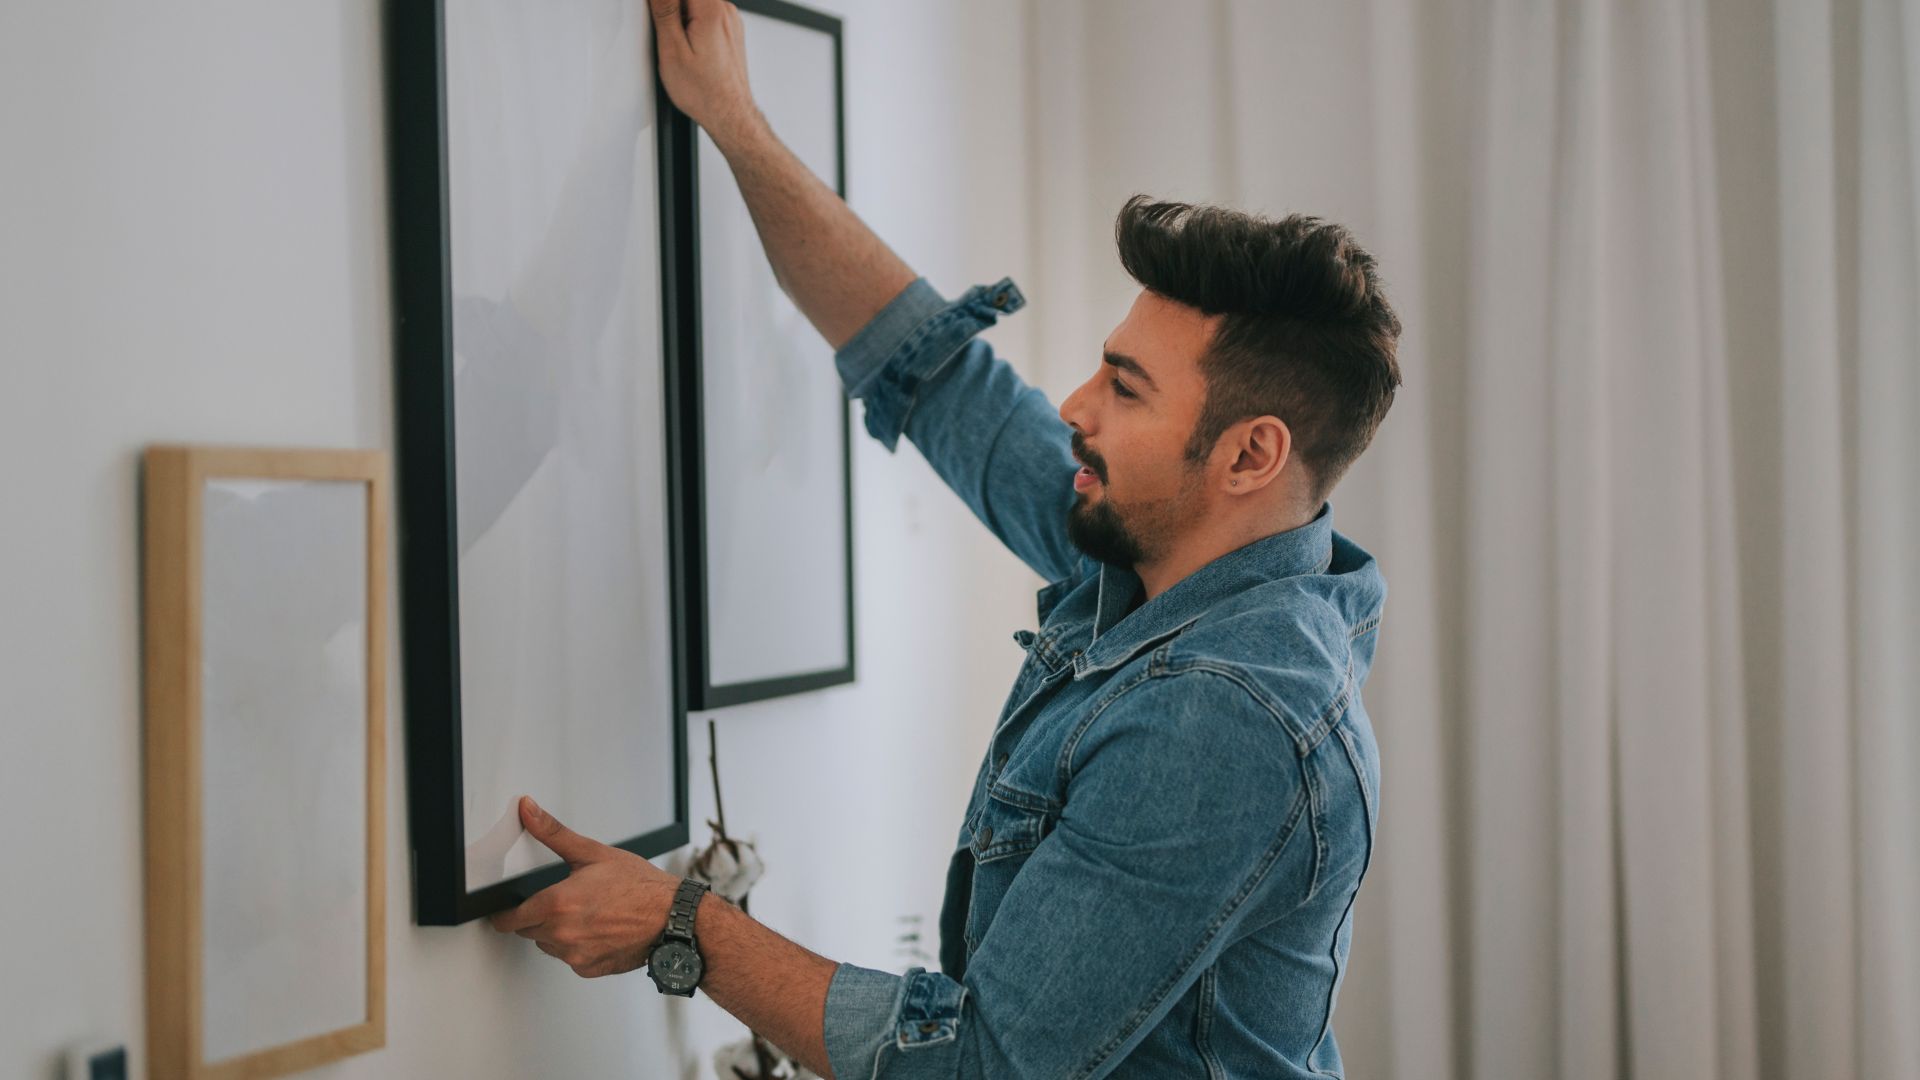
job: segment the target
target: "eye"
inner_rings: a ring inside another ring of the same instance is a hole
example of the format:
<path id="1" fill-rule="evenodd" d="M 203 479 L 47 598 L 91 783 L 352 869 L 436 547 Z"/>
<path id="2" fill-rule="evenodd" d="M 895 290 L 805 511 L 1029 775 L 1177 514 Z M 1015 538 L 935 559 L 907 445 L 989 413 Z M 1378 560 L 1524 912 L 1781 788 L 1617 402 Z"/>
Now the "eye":
<path id="1" fill-rule="evenodd" d="M 1124 384 L 1121 380 L 1116 377 L 1111 377 L 1110 382 L 1112 388 L 1117 396 L 1130 399 L 1139 396 Z"/>

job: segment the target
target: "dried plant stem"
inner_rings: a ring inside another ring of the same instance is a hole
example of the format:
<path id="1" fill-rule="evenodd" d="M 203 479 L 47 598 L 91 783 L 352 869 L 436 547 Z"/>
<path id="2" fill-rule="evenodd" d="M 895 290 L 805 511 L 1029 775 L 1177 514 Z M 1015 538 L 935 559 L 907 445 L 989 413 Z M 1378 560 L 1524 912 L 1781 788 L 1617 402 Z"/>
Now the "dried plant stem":
<path id="1" fill-rule="evenodd" d="M 710 717 L 708 721 L 709 735 L 709 757 L 715 802 L 716 818 L 716 828 L 720 838 L 728 838 L 725 822 L 724 810 L 722 801 L 719 768 L 717 760 L 717 727 L 714 719 Z"/>
<path id="2" fill-rule="evenodd" d="M 709 760 L 715 804 L 715 820 L 711 823 L 716 833 L 716 842 L 726 842 L 731 847 L 731 839 L 726 828 L 717 752 L 717 724 L 711 716 L 708 721 L 709 737 Z M 749 1028 L 758 1073 L 756 1078 L 745 1079 L 774 1078 L 779 1063 L 769 1043 L 757 1032 Z M 741 895 L 738 905 L 743 913 L 748 912 L 748 895 Z M 735 1068 L 736 1075 L 743 1075 Z"/>
<path id="3" fill-rule="evenodd" d="M 773 1055 L 765 1039 L 756 1032 L 752 1032 L 752 1043 L 756 1059 L 756 1065 L 761 1077 L 770 1078 L 775 1076 L 777 1064 Z"/>

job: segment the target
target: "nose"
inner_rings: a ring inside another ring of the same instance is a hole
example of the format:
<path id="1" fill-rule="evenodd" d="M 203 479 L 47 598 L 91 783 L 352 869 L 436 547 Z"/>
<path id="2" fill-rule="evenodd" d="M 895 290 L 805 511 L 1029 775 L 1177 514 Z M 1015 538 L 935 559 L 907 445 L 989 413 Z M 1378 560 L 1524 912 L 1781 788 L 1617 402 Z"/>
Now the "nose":
<path id="1" fill-rule="evenodd" d="M 1059 406 L 1058 412 L 1062 420 L 1074 430 L 1084 435 L 1088 431 L 1084 423 L 1087 418 L 1086 405 L 1086 397 L 1093 382 L 1091 378 L 1084 382 L 1066 397 Z"/>

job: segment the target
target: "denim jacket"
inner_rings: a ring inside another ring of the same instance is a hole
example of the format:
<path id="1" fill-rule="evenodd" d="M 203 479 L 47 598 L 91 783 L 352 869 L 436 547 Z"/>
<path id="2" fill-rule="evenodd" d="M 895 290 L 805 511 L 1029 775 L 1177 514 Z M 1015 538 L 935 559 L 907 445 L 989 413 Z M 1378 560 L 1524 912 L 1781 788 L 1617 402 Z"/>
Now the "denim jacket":
<path id="1" fill-rule="evenodd" d="M 1038 629 L 1013 634 L 1027 656 L 999 718 L 952 854 L 941 922 L 940 973 L 914 968 L 903 976 L 842 963 L 831 980 L 824 1036 L 836 1080 L 1147 1077 L 1270 1078 L 1340 1076 L 1342 1067 L 1330 1020 L 1349 950 L 1353 900 L 1369 859 L 1378 812 L 1379 760 L 1360 692 L 1372 660 L 1385 587 L 1372 556 L 1333 530 L 1329 504 L 1308 524 L 1255 542 L 1217 559 L 1136 608 L 1141 582 L 1128 568 L 1094 562 L 1071 547 L 1064 523 L 1074 497 L 1068 425 L 976 333 L 1025 303 L 1010 278 L 947 303 L 923 278 L 911 284 L 836 354 L 847 393 L 864 401 L 867 430 L 892 450 L 903 431 L 984 524 L 1051 584 L 1038 593 Z"/>

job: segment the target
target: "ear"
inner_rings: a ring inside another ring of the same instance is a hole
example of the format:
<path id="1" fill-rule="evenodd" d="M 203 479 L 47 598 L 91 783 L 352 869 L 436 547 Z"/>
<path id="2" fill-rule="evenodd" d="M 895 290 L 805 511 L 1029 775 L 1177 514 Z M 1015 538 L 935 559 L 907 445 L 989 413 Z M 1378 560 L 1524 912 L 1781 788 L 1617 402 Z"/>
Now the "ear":
<path id="1" fill-rule="evenodd" d="M 1223 433 L 1221 448 L 1227 457 L 1226 469 L 1220 482 L 1228 495 L 1244 495 L 1264 490 L 1279 478 L 1291 455 L 1291 433 L 1286 424 L 1274 416 L 1266 415 L 1238 422 Z"/>

